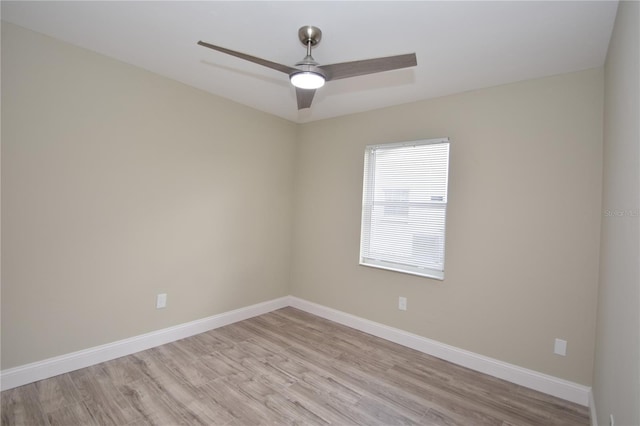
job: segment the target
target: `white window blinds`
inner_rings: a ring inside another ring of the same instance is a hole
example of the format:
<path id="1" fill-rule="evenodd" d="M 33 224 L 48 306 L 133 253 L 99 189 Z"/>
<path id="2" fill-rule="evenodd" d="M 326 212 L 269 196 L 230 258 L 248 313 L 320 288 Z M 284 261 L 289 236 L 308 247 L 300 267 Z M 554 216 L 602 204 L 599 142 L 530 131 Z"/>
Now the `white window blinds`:
<path id="1" fill-rule="evenodd" d="M 440 279 L 444 279 L 445 220 L 446 216 L 449 150 L 449 138 L 366 146 L 365 159 L 360 264 Z"/>

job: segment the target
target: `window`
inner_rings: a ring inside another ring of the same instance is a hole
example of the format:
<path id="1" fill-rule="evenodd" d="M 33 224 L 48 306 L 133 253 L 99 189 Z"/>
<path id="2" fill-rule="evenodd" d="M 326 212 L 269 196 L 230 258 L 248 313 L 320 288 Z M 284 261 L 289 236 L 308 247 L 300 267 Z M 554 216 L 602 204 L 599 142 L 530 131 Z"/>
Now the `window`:
<path id="1" fill-rule="evenodd" d="M 445 217 L 446 219 L 449 148 L 449 138 L 366 146 L 365 160 L 360 258 L 360 264 L 444 280 Z"/>

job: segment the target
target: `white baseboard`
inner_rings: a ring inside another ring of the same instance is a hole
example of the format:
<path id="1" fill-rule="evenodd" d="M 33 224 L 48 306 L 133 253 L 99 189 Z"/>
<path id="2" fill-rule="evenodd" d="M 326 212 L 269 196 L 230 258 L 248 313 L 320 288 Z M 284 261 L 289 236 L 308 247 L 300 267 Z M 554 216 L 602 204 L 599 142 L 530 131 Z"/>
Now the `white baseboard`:
<path id="1" fill-rule="evenodd" d="M 288 306 L 293 307 L 419 351 L 486 374 L 582 405 L 591 407 L 592 425 L 596 425 L 595 410 L 591 388 L 461 349 L 398 329 L 365 319 L 292 296 L 287 296 L 202 319 L 99 346 L 1 371 L 0 376 L 0 387 L 2 391 L 145 350 L 276 310 Z"/>
<path id="2" fill-rule="evenodd" d="M 398 329 L 368 320 L 295 297 L 290 296 L 289 302 L 290 306 L 324 318 L 376 336 L 465 367 L 483 373 L 529 388 L 585 406 L 589 406 L 590 387 L 578 384 L 491 358 L 458 348 Z"/>
<path id="3" fill-rule="evenodd" d="M 280 298 L 227 312 L 156 331 L 60 356 L 0 371 L 0 387 L 2 391 L 86 367 L 138 352 L 188 337 L 220 327 L 279 309 L 289 305 L 289 297 Z"/>

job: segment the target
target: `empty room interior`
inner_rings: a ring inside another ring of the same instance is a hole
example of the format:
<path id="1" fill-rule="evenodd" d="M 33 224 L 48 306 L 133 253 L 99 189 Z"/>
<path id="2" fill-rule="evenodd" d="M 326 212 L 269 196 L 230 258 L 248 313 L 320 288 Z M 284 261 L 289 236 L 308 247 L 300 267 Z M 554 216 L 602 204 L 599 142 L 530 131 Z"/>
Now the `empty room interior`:
<path id="1" fill-rule="evenodd" d="M 59 2 L 1 1 L 1 424 L 217 424 L 234 426 L 252 424 L 604 425 L 640 426 L 640 3 L 636 1 L 476 2 L 170 2 Z"/>

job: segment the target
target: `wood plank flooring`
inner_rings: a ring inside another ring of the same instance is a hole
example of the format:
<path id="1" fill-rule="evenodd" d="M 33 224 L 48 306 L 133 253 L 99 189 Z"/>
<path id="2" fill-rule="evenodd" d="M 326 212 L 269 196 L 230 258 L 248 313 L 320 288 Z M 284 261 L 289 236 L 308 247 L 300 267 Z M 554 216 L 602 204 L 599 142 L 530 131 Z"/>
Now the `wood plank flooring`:
<path id="1" fill-rule="evenodd" d="M 159 347 L 3 392 L 1 425 L 229 425 L 383 425 L 589 425 L 588 408 L 545 395 L 438 359 L 292 308 L 285 308 L 270 313 Z"/>

